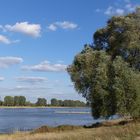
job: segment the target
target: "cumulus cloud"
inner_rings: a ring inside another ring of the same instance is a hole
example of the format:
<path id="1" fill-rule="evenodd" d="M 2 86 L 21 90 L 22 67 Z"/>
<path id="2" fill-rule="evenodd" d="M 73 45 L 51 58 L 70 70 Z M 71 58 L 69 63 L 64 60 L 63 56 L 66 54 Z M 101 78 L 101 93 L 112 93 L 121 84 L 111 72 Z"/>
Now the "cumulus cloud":
<path id="1" fill-rule="evenodd" d="M 0 42 L 6 44 L 11 44 L 12 43 L 6 36 L 2 35 L 0 35 Z"/>
<path id="2" fill-rule="evenodd" d="M 65 22 L 56 22 L 55 24 L 59 27 L 63 29 L 73 29 L 77 28 L 78 25 L 74 23 L 67 21 L 63 21 Z"/>
<path id="3" fill-rule="evenodd" d="M 48 27 L 48 29 L 52 31 L 56 31 L 57 30 L 57 26 L 53 24 L 50 24 Z"/>
<path id="4" fill-rule="evenodd" d="M 16 81 L 22 82 L 35 83 L 41 83 L 46 81 L 48 79 L 44 77 L 28 77 L 22 76 L 24 77 L 19 77 L 15 78 L 18 80 Z"/>
<path id="5" fill-rule="evenodd" d="M 119 9 L 119 8 L 115 10 L 116 15 L 123 15 L 125 11 L 123 10 L 125 9 Z"/>
<path id="6" fill-rule="evenodd" d="M 6 68 L 13 65 L 18 64 L 24 61 L 23 60 L 23 59 L 19 57 L 13 57 L 9 56 L 7 57 L 0 57 L 0 68 Z"/>
<path id="7" fill-rule="evenodd" d="M 116 15 L 124 15 L 125 13 L 134 12 L 136 8 L 137 6 L 138 8 L 138 5 L 131 3 L 130 0 L 124 0 L 124 3 L 122 5 L 124 6 L 120 6 L 118 2 L 117 4 L 118 6 L 117 7 L 112 5 L 113 6 L 109 6 L 104 12 L 104 14 L 109 16 Z"/>
<path id="8" fill-rule="evenodd" d="M 125 8 L 130 12 L 136 11 L 135 10 L 137 6 L 135 5 L 131 5 L 133 4 L 129 3 L 125 5 Z"/>
<path id="9" fill-rule="evenodd" d="M 123 15 L 125 12 L 125 10 L 120 8 L 115 9 L 114 7 L 110 6 L 109 6 L 104 13 L 105 14 L 110 16 L 113 15 Z"/>
<path id="10" fill-rule="evenodd" d="M 4 35 L 0 35 L 0 43 L 3 43 L 9 45 L 9 44 L 18 43 L 21 41 L 19 40 L 11 40 L 5 36 Z"/>
<path id="11" fill-rule="evenodd" d="M 104 13 L 104 14 L 108 15 L 112 15 L 113 11 L 113 7 L 111 6 L 109 6 Z"/>
<path id="12" fill-rule="evenodd" d="M 37 71 L 48 72 L 62 72 L 66 71 L 67 65 L 56 63 L 58 64 L 52 64 L 48 61 L 44 61 L 39 64 L 30 66 L 23 66 L 22 69 L 23 70 Z"/>
<path id="13" fill-rule="evenodd" d="M 75 29 L 79 26 L 78 25 L 72 22 L 67 21 L 59 22 L 60 21 L 53 23 L 48 26 L 48 29 L 52 31 L 56 31 L 58 28 L 66 30 L 66 29 L 73 30 L 71 29 Z"/>
<path id="14" fill-rule="evenodd" d="M 10 24 L 6 25 L 5 24 L 5 29 L 9 31 L 22 33 L 33 37 L 39 37 L 40 36 L 41 28 L 40 24 L 30 24 L 27 22 L 18 22 L 14 25 L 8 25 Z"/>

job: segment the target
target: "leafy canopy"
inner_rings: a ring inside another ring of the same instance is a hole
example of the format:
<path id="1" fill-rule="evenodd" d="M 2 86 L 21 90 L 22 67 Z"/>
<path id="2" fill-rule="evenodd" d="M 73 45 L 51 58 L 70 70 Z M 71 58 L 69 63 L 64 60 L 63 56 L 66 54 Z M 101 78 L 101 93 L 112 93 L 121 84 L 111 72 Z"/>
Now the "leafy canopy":
<path id="1" fill-rule="evenodd" d="M 85 45 L 84 49 L 80 53 L 76 55 L 72 64 L 67 69 L 69 73 L 77 91 L 90 102 L 92 110 L 92 114 L 94 118 L 98 118 L 102 116 L 107 117 L 112 115 L 119 114 L 125 116 L 130 116 L 134 118 L 140 118 L 140 31 L 140 9 L 137 9 L 134 13 L 123 16 L 112 17 L 107 23 L 107 27 L 97 30 L 94 35 L 94 43 L 91 45 Z"/>

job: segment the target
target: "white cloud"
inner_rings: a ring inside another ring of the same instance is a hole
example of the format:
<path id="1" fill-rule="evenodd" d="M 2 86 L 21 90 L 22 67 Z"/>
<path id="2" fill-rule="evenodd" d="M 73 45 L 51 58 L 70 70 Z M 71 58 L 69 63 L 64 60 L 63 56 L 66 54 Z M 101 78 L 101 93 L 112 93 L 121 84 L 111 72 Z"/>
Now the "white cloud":
<path id="1" fill-rule="evenodd" d="M 125 9 L 119 9 L 119 8 L 115 10 L 116 15 L 123 15 L 125 11 L 123 10 Z"/>
<path id="2" fill-rule="evenodd" d="M 6 25 L 5 24 L 5 29 L 7 29 L 9 31 L 17 32 L 21 33 L 26 34 L 33 37 L 39 37 L 40 35 L 41 30 L 41 26 L 38 24 L 30 24 L 27 22 L 18 22 L 14 25 L 8 25 L 10 24 Z"/>
<path id="3" fill-rule="evenodd" d="M 4 77 L 0 77 L 0 81 L 2 81 L 6 79 Z"/>
<path id="4" fill-rule="evenodd" d="M 113 7 L 111 6 L 109 6 L 104 13 L 104 14 L 108 15 L 112 15 L 113 13 Z"/>
<path id="5" fill-rule="evenodd" d="M 54 24 L 50 24 L 48 27 L 48 29 L 52 31 L 56 31 L 57 29 L 57 28 Z"/>
<path id="6" fill-rule="evenodd" d="M 59 27 L 63 29 L 73 29 L 77 28 L 78 25 L 74 23 L 67 21 L 63 21 L 65 22 L 56 22 L 55 24 Z"/>
<path id="7" fill-rule="evenodd" d="M 59 64 L 52 64 L 48 61 L 43 61 L 45 62 L 41 62 L 40 64 L 29 66 L 23 66 L 22 69 L 25 70 L 35 71 L 50 72 L 61 72 L 66 71 L 67 65 L 61 64 L 57 63 Z"/>
<path id="8" fill-rule="evenodd" d="M 48 26 L 48 29 L 52 31 L 56 31 L 58 28 L 66 30 L 66 29 L 73 30 L 71 29 L 75 29 L 79 26 L 78 25 L 72 22 L 67 21 L 59 22 L 60 21 L 53 23 Z"/>
<path id="9" fill-rule="evenodd" d="M 30 77 L 32 76 L 28 77 L 22 76 L 24 77 L 19 77 L 15 78 L 18 80 L 16 81 L 22 82 L 35 83 L 41 83 L 46 81 L 48 79 L 44 77 Z"/>
<path id="10" fill-rule="evenodd" d="M 18 64 L 24 61 L 23 60 L 23 59 L 19 57 L 0 57 L 0 68 L 6 68 L 13 65 Z"/>
<path id="11" fill-rule="evenodd" d="M 104 13 L 105 14 L 110 16 L 113 15 L 123 15 L 125 11 L 124 9 L 119 8 L 115 9 L 114 7 L 110 6 L 109 6 Z"/>
<path id="12" fill-rule="evenodd" d="M 109 6 L 104 12 L 104 14 L 109 16 L 118 15 L 123 15 L 127 13 L 134 12 L 136 8 L 138 5 L 131 3 L 130 0 L 124 0 L 125 4 L 124 2 L 120 7 L 120 5 L 117 1 L 117 6 L 111 5 L 113 6 Z"/>
<path id="13" fill-rule="evenodd" d="M 127 11 L 131 12 L 135 11 L 135 10 L 137 6 L 135 5 L 130 4 L 132 3 L 128 3 L 128 5 L 127 3 L 125 7 Z"/>
<path id="14" fill-rule="evenodd" d="M 11 40 L 5 36 L 4 35 L 0 35 L 0 43 L 3 43 L 9 45 L 9 44 L 18 43 L 21 41 L 19 40 Z"/>
<path id="15" fill-rule="evenodd" d="M 0 35 L 0 42 L 6 44 L 8 44 L 12 43 L 6 36 Z"/>

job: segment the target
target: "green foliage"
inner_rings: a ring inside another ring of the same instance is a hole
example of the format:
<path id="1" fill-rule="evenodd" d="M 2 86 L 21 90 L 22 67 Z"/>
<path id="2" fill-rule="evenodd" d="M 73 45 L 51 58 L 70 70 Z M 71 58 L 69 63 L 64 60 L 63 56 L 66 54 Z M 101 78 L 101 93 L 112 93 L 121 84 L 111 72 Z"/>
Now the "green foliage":
<path id="1" fill-rule="evenodd" d="M 87 105 L 83 102 L 78 100 L 73 101 L 75 100 L 63 100 L 65 101 L 55 99 L 54 97 L 51 101 L 51 105 L 53 106 L 57 106 L 70 107 L 83 107 Z"/>
<path id="2" fill-rule="evenodd" d="M 37 103 L 36 101 L 36 106 L 46 106 L 47 104 L 47 100 L 44 98 L 38 98 Z"/>
<path id="3" fill-rule="evenodd" d="M 113 17 L 109 20 L 106 27 L 95 32 L 94 37 L 94 45 L 86 45 L 82 52 L 76 55 L 72 64 L 68 68 L 67 70 L 70 75 L 73 82 L 77 91 L 85 97 L 90 104 L 92 109 L 92 114 L 94 118 L 98 118 L 102 116 L 107 117 L 112 115 L 119 114 L 125 116 L 130 116 L 134 118 L 140 117 L 140 31 L 139 33 L 140 26 L 140 22 L 139 9 L 136 12 L 125 16 L 121 16 Z"/>
<path id="4" fill-rule="evenodd" d="M 26 104 L 26 97 L 22 96 L 14 96 L 14 106 L 25 106 Z"/>
<path id="5" fill-rule="evenodd" d="M 4 101 L 4 105 L 7 106 L 13 106 L 14 104 L 14 98 L 11 96 L 5 96 Z"/>
<path id="6" fill-rule="evenodd" d="M 114 71 L 114 78 L 113 89 L 113 93 L 115 94 L 117 102 L 117 111 L 119 114 L 126 115 L 130 115 L 134 117 L 139 117 L 135 115 L 134 116 L 136 109 L 139 113 L 140 116 L 140 107 L 138 103 L 140 102 L 140 73 L 136 71 L 129 67 L 127 63 L 122 60 L 121 57 L 116 57 L 116 58 L 113 63 Z"/>
<path id="7" fill-rule="evenodd" d="M 85 103 L 77 100 L 76 101 L 70 100 L 64 100 L 63 102 L 62 100 L 62 105 L 60 106 L 73 107 L 84 107 L 85 105 Z"/>
<path id="8" fill-rule="evenodd" d="M 99 50 L 106 50 L 107 53 L 111 55 L 112 59 L 119 55 L 120 56 L 132 66 L 130 67 L 134 67 L 139 70 L 140 70 L 140 31 L 139 33 L 140 25 L 140 9 L 138 8 L 134 13 L 126 15 L 126 16 L 115 16 L 111 18 L 108 22 L 106 27 L 101 29 L 97 30 L 94 35 L 94 49 Z"/>
<path id="9" fill-rule="evenodd" d="M 26 97 L 22 96 L 19 96 L 19 105 L 21 106 L 25 106 L 26 104 Z"/>
<path id="10" fill-rule="evenodd" d="M 56 106 L 71 107 L 83 107 L 87 106 L 84 102 L 77 100 L 73 101 L 75 100 L 60 100 L 54 99 L 56 98 L 51 99 L 51 104 L 47 104 L 47 100 L 44 98 L 38 98 L 36 102 L 37 103 L 33 103 L 29 101 L 26 101 L 26 97 L 24 96 L 13 96 L 15 97 L 9 96 L 5 96 L 4 99 L 4 101 L 1 101 L 0 99 L 0 106 L 30 106 L 34 107 L 39 106 Z"/>
<path id="11" fill-rule="evenodd" d="M 51 100 L 51 105 L 54 106 L 58 106 L 58 100 L 54 98 L 52 99 Z"/>
<path id="12" fill-rule="evenodd" d="M 3 101 L 0 100 L 0 106 L 4 105 L 3 104 Z"/>
<path id="13" fill-rule="evenodd" d="M 26 106 L 35 106 L 35 104 L 30 102 L 31 101 L 26 101 Z"/>

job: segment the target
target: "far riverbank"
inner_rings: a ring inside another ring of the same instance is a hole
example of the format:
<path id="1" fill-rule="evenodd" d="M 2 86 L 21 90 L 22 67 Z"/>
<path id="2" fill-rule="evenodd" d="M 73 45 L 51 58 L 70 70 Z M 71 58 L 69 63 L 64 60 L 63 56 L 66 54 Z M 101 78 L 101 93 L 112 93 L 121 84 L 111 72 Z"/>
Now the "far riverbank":
<path id="1" fill-rule="evenodd" d="M 69 107 L 55 106 L 0 106 L 0 109 L 3 108 L 7 109 L 6 108 L 14 109 L 18 109 L 19 107 L 19 109 L 23 108 L 27 109 L 25 108 L 36 108 L 34 109 L 39 108 L 84 108 L 82 107 Z M 83 107 L 86 108 L 90 108 L 88 107 Z"/>

